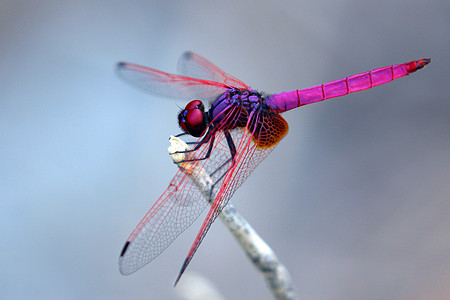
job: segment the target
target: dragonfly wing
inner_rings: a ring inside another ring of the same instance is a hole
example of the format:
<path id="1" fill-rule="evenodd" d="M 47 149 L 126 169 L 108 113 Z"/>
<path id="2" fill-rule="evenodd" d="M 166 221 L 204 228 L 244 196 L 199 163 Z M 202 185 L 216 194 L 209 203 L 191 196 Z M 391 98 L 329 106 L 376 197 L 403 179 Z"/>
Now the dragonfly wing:
<path id="1" fill-rule="evenodd" d="M 259 164 L 275 147 L 280 140 L 284 137 L 288 130 L 288 126 L 285 120 L 279 115 L 269 116 L 255 113 L 249 120 L 246 129 L 242 128 L 238 128 L 231 131 L 232 137 L 237 150 L 234 163 L 228 168 L 222 172 L 221 179 L 217 182 L 216 187 L 217 191 L 214 198 L 207 216 L 191 247 L 182 267 L 175 283 L 176 284 L 189 264 L 204 238 L 210 227 L 227 204 L 234 193 L 242 184 L 252 172 Z M 222 138 L 219 145 L 214 150 L 219 152 L 229 147 Z M 283 134 L 280 134 L 267 126 L 275 124 L 282 128 Z M 267 135 L 275 136 L 276 141 L 267 144 Z M 250 124 L 260 124 L 260 126 L 254 126 Z M 255 136 L 263 142 L 256 140 Z"/>
<path id="2" fill-rule="evenodd" d="M 119 260 L 119 269 L 122 274 L 127 275 L 134 272 L 150 262 L 166 249 L 173 241 L 195 221 L 208 204 L 207 200 L 216 198 L 217 190 L 212 188 L 212 183 L 204 183 L 201 176 L 194 176 L 201 172 L 207 172 L 210 181 L 219 181 L 220 172 L 213 173 L 219 166 L 224 165 L 231 156 L 227 148 L 219 147 L 224 145 L 224 134 L 220 132 L 215 135 L 215 153 L 217 157 L 211 155 L 209 159 L 197 160 L 179 164 L 179 169 L 167 188 L 154 204 L 129 236 L 122 250 Z M 185 159 L 190 160 L 206 157 L 212 138 L 209 143 L 205 143 L 195 151 L 190 152 Z"/>
<path id="3" fill-rule="evenodd" d="M 193 184 L 192 179 L 179 169 L 169 186 L 147 213 L 128 238 L 122 250 L 119 260 L 119 269 L 122 274 L 127 275 L 134 272 L 150 262 L 167 248 L 176 238 L 180 234 L 194 222 L 208 204 L 202 196 L 201 191 Z"/>
<path id="4" fill-rule="evenodd" d="M 229 88 L 226 84 L 209 80 L 195 78 L 163 72 L 158 70 L 126 62 L 120 62 L 117 66 L 117 71 L 120 76 L 133 84 L 150 92 L 163 96 L 175 98 L 190 99 L 204 99 L 213 100 L 223 93 Z"/>
<path id="5" fill-rule="evenodd" d="M 251 89 L 246 84 L 232 76 L 226 73 L 209 61 L 201 56 L 192 52 L 184 52 L 180 58 L 178 64 L 178 70 L 182 75 L 197 78 L 223 83 L 228 86 L 235 87 L 242 89 Z"/>
<path id="6" fill-rule="evenodd" d="M 255 141 L 255 137 L 265 136 L 259 132 L 265 131 L 265 124 L 273 123 L 250 119 L 261 126 L 246 126 L 251 129 L 235 128 L 229 132 L 236 148 L 234 163 L 232 163 L 230 150 L 224 130 L 220 126 L 212 139 L 200 146 L 198 150 L 189 153 L 186 160 L 195 160 L 179 164 L 180 168 L 165 191 L 152 207 L 128 238 L 122 250 L 119 260 L 119 269 L 122 274 L 130 274 L 147 264 L 161 253 L 184 231 L 195 221 L 208 204 L 208 202 L 212 204 L 207 216 L 189 252 L 179 276 L 183 273 L 202 241 L 211 225 L 220 213 L 236 190 L 245 180 L 261 161 L 270 153 L 282 136 L 275 142 L 263 145 L 259 142 Z M 237 114 L 231 113 L 224 117 L 224 125 L 237 120 L 229 120 Z M 212 141 L 214 145 L 209 159 L 198 159 L 206 156 Z M 267 117 L 268 118 L 282 118 L 278 115 Z"/>

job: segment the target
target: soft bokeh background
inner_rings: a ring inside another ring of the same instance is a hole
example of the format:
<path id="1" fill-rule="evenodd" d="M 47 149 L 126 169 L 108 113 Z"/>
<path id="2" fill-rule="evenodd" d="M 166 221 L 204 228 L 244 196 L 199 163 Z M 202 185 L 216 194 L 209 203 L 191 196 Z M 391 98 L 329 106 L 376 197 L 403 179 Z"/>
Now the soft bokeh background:
<path id="1" fill-rule="evenodd" d="M 258 89 L 271 93 L 303 88 L 383 66 L 431 56 L 433 63 L 414 75 L 381 87 L 284 113 L 290 125 L 290 133 L 238 191 L 232 201 L 273 248 L 290 271 L 301 299 L 450 299 L 450 81 L 450 1 L 370 1 L 348 0 L 284 1 L 7 1 L 0 2 L 0 225 L 2 264 L 0 275 L 0 299 L 176 299 L 178 295 L 172 284 L 201 223 L 197 222 L 154 262 L 128 277 L 119 274 L 117 262 L 123 242 L 177 170 L 167 154 L 168 136 L 179 132 L 175 115 L 185 102 L 168 100 L 143 93 L 118 79 L 114 71 L 115 62 L 125 60 L 175 73 L 178 56 L 187 49 L 198 52 L 231 74 Z M 227 299 L 267 299 L 271 297 L 262 279 L 221 223 L 216 221 L 187 271 L 196 271 L 212 281 Z"/>

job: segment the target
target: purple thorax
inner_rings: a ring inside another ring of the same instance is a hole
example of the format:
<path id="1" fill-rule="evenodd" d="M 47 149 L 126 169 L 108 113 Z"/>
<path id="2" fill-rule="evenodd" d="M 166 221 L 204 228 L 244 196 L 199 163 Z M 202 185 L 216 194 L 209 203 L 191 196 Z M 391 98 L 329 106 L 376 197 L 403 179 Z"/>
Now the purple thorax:
<path id="1" fill-rule="evenodd" d="M 213 102 L 209 111 L 208 112 L 208 116 L 211 122 L 215 124 L 219 124 L 223 119 L 235 114 L 239 112 L 240 116 L 239 124 L 233 124 L 230 129 L 239 126 L 243 126 L 241 123 L 247 118 L 250 113 L 261 109 L 264 102 L 263 96 L 259 93 L 253 90 L 241 90 L 233 88 L 226 92 Z"/>

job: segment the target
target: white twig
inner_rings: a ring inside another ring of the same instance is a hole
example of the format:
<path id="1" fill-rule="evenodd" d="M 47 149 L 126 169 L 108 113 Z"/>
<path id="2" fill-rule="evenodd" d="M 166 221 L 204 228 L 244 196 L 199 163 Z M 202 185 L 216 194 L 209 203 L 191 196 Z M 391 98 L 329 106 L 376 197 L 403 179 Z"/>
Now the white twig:
<path id="1" fill-rule="evenodd" d="M 273 295 L 278 299 L 295 299 L 296 296 L 289 273 L 285 266 L 279 261 L 274 252 L 238 212 L 231 203 L 228 203 L 219 216 L 222 221 L 234 236 L 239 243 L 249 259 L 263 275 Z M 202 191 L 207 200 L 210 189 L 213 183 L 208 173 L 202 168 L 189 162 L 182 163 L 186 156 L 186 153 L 174 153 L 180 151 L 190 150 L 189 146 L 179 138 L 171 136 L 169 140 L 171 144 L 168 150 L 171 157 L 175 163 L 177 163 L 181 170 L 194 178 L 198 188 Z"/>

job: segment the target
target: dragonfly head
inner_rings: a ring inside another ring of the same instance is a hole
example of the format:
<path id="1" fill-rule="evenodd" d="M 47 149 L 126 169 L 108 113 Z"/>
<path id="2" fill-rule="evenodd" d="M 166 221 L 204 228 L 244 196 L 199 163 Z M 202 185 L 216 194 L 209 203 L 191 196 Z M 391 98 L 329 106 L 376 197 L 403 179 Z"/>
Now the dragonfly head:
<path id="1" fill-rule="evenodd" d="M 203 103 L 199 100 L 193 100 L 187 104 L 185 108 L 179 113 L 178 118 L 179 125 L 182 129 L 182 130 L 191 135 L 195 137 L 200 137 L 203 133 L 207 127 L 205 115 L 205 111 Z"/>

